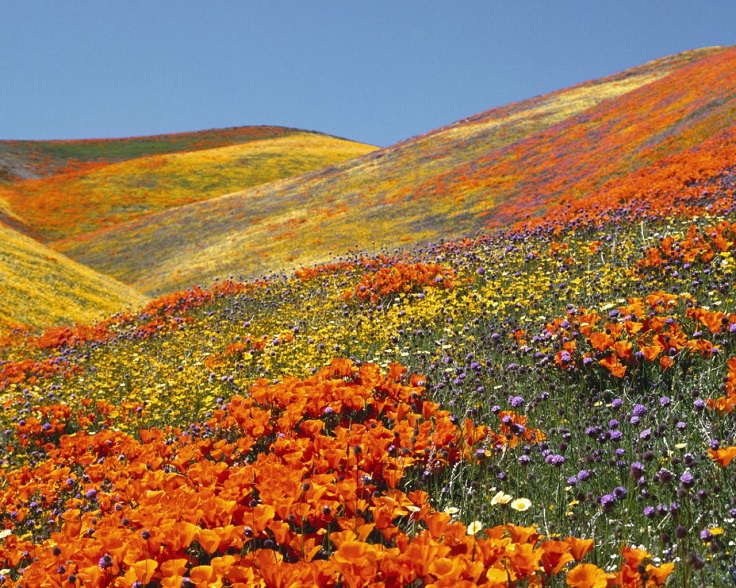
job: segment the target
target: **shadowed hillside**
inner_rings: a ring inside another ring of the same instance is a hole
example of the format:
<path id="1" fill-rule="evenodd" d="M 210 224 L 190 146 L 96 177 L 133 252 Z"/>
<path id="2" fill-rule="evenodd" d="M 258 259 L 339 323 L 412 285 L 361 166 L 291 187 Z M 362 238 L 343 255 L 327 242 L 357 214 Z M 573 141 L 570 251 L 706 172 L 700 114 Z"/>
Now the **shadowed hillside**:
<path id="1" fill-rule="evenodd" d="M 687 150 L 733 122 L 736 112 L 736 50 L 716 48 L 675 55 L 610 77 L 482 113 L 433 132 L 311 174 L 254 188 L 209 202 L 174 209 L 97 233 L 56 242 L 55 247 L 80 261 L 150 293 L 169 291 L 217 276 L 262 274 L 268 271 L 327 260 L 331 252 L 344 251 L 355 245 L 369 250 L 471 234 L 541 214 L 552 202 L 571 202 L 613 180 L 657 163 L 666 157 Z"/>

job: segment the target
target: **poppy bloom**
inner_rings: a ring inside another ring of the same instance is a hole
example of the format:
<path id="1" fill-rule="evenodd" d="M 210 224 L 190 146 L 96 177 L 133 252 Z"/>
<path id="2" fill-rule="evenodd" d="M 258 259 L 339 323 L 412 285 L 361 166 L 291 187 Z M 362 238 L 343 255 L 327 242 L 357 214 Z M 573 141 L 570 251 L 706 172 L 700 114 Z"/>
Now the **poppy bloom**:
<path id="1" fill-rule="evenodd" d="M 608 584 L 606 572 L 594 564 L 587 563 L 577 564 L 577 566 L 569 571 L 566 577 L 566 583 L 572 588 L 606 588 Z"/>
<path id="2" fill-rule="evenodd" d="M 727 467 L 736 456 L 736 446 L 732 446 L 719 449 L 713 449 L 709 448 L 708 452 L 710 456 L 719 466 L 723 467 Z"/>

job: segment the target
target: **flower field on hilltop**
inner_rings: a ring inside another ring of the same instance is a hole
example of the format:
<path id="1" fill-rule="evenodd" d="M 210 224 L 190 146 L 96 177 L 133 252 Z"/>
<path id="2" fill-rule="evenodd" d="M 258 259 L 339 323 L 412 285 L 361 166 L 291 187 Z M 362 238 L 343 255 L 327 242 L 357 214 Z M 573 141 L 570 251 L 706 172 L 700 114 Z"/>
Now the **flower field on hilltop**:
<path id="1" fill-rule="evenodd" d="M 193 202 L 205 200 L 249 187 L 301 174 L 373 151 L 374 147 L 313 133 L 292 132 L 284 135 L 206 149 L 151 155 L 115 163 L 108 161 L 88 162 L 48 177 L 24 180 L 0 190 L 0 194 L 34 231 L 50 241 L 91 232 L 160 211 Z M 167 137 L 160 137 L 161 144 L 167 144 Z"/>
<path id="2" fill-rule="evenodd" d="M 57 328 L 41 334 L 18 332 L 0 348 L 0 433 L 4 449 L 0 473 L 0 573 L 7 586 L 167 586 L 570 586 L 574 587 L 727 586 L 736 581 L 736 307 L 732 288 L 736 231 L 730 150 L 724 160 L 687 181 L 649 174 L 651 193 L 680 199 L 680 206 L 665 208 L 644 200 L 640 214 L 631 214 L 631 200 L 600 198 L 596 216 L 587 208 L 556 208 L 507 232 L 374 256 L 350 254 L 288 274 L 271 274 L 255 281 L 224 280 L 157 299 L 137 314 L 118 314 L 101 323 Z"/>
<path id="3" fill-rule="evenodd" d="M 0 141 L 0 153 L 3 157 L 3 164 L 0 168 L 0 180 L 13 181 L 20 179 L 41 178 L 80 170 L 89 165 L 118 162 L 136 158 L 185 151 L 190 152 L 286 136 L 300 132 L 296 129 L 270 126 L 245 126 L 201 131 L 149 136 L 109 139 L 55 140 L 47 141 Z"/>

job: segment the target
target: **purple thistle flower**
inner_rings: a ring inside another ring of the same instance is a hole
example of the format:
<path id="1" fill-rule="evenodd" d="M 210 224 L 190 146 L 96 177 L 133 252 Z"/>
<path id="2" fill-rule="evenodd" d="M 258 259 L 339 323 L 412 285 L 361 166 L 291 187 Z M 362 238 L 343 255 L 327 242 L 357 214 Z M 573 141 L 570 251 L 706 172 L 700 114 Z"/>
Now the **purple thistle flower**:
<path id="1" fill-rule="evenodd" d="M 672 472 L 664 468 L 661 468 L 657 475 L 658 480 L 662 483 L 669 483 L 671 480 L 673 476 Z"/>
<path id="2" fill-rule="evenodd" d="M 545 457 L 545 462 L 556 467 L 561 467 L 565 462 L 564 456 L 557 454 L 551 454 Z"/>
<path id="3" fill-rule="evenodd" d="M 685 488 L 691 488 L 694 484 L 695 480 L 692 474 L 688 470 L 680 476 L 680 481 Z"/>
<path id="4" fill-rule="evenodd" d="M 640 404 L 636 404 L 633 409 L 633 415 L 639 417 L 641 417 L 647 414 L 648 410 L 647 409 L 644 405 Z"/>
<path id="5" fill-rule="evenodd" d="M 610 494 L 606 494 L 601 497 L 599 501 L 602 508 L 605 513 L 613 509 L 615 501 L 615 497 Z"/>
<path id="6" fill-rule="evenodd" d="M 577 479 L 581 482 L 584 482 L 590 479 L 591 475 L 590 471 L 584 469 L 579 471 L 577 475 Z"/>
<path id="7" fill-rule="evenodd" d="M 644 465 L 640 461 L 636 461 L 631 464 L 630 469 L 630 474 L 632 478 L 638 480 L 643 476 L 645 469 Z"/>

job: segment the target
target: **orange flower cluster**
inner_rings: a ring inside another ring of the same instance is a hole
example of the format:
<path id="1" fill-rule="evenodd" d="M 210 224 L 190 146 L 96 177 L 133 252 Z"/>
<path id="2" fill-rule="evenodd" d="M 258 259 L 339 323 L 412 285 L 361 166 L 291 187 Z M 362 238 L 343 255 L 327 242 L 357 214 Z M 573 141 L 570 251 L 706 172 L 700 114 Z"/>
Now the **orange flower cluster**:
<path id="1" fill-rule="evenodd" d="M 697 332 L 697 322 L 708 326 L 712 333 L 718 333 L 724 324 L 736 323 L 736 314 L 729 315 L 692 306 L 692 298 L 685 294 L 679 295 L 659 291 L 642 298 L 630 298 L 629 303 L 615 310 L 612 319 L 596 327 L 603 319 L 597 312 L 579 309 L 577 315 L 548 323 L 547 332 L 563 340 L 562 349 L 555 355 L 555 363 L 562 369 L 573 370 L 595 361 L 617 378 L 624 377 L 628 367 L 656 360 L 664 371 L 674 365 L 676 356 L 685 351 L 710 359 L 719 350 L 717 346 Z M 696 323 L 689 336 L 680 319 L 672 315 L 679 300 L 689 304 L 685 315 Z M 590 350 L 583 353 L 579 363 L 574 355 L 578 349 L 578 343 L 571 335 L 573 330 L 583 335 Z"/>
<path id="2" fill-rule="evenodd" d="M 61 435 L 100 428 L 113 426 L 113 420 L 118 424 L 124 424 L 136 419 L 142 412 L 143 404 L 134 402 L 125 402 L 118 406 L 107 401 L 85 398 L 80 401 L 81 409 L 74 409 L 64 403 L 34 406 L 29 415 L 19 420 L 13 427 L 14 439 L 2 448 L 8 455 L 21 453 L 27 457 L 28 451 L 47 452 L 54 450 L 54 443 L 58 441 Z M 15 401 L 17 405 L 18 399 L 6 401 L 2 406 L 6 410 L 11 408 Z"/>
<path id="3" fill-rule="evenodd" d="M 599 226 L 603 223 L 642 218 L 657 218 L 690 217 L 727 209 L 732 202 L 733 190 L 729 185 L 721 186 L 724 170 L 732 169 L 736 163 L 736 144 L 733 126 L 696 146 L 662 159 L 638 170 L 607 181 L 598 188 L 578 197 L 572 196 L 568 205 L 551 207 L 538 217 L 517 222 L 516 230 L 525 232 L 542 226 L 560 232 L 566 227 Z M 520 218 L 530 210 L 540 208 L 549 202 L 517 202 L 510 200 L 501 205 L 494 217 L 495 226 L 502 226 L 504 222 Z"/>
<path id="4" fill-rule="evenodd" d="M 709 408 L 716 411 L 721 414 L 729 414 L 736 409 L 736 358 L 730 358 L 727 363 L 728 369 L 725 381 L 725 394 L 715 399 L 711 398 L 707 399 L 706 401 Z"/>
<path id="5" fill-rule="evenodd" d="M 667 563 L 657 567 L 647 562 L 649 555 L 646 551 L 625 546 L 622 550 L 623 565 L 618 573 L 606 572 L 594 564 L 585 563 L 579 564 L 568 573 L 566 579 L 568 586 L 575 588 L 642 588 L 663 586 L 674 568 L 674 563 Z"/>
<path id="6" fill-rule="evenodd" d="M 140 430 L 140 439 L 110 428 L 61 436 L 56 443 L 47 443 L 45 460 L 1 473 L 0 496 L 5 530 L 0 545 L 0 564 L 22 586 L 150 586 L 173 587 L 318 585 L 323 586 L 408 586 L 420 581 L 427 586 L 505 586 L 518 578 L 538 587 L 571 560 L 579 561 L 592 547 L 592 540 L 541 541 L 536 529 L 508 525 L 493 527 L 481 538 L 448 514 L 432 509 L 427 492 L 405 488 L 412 478 L 434 475 L 456 461 L 476 459 L 480 448 L 514 442 L 513 433 L 497 433 L 468 421 L 460 423 L 424 396 L 423 379 L 394 363 L 385 375 L 373 363 L 357 367 L 348 360 L 335 360 L 307 380 L 292 378 L 273 385 L 261 380 L 252 386 L 249 397 L 234 397 L 205 423 L 184 429 Z M 46 408 L 54 432 L 74 415 L 62 406 Z"/>
<path id="7" fill-rule="evenodd" d="M 10 361 L 0 365 L 0 391 L 4 391 L 12 385 L 16 384 L 31 385 L 44 378 L 60 373 L 71 374 L 75 368 L 67 360 L 59 358 L 49 358 L 38 361 L 29 358 L 16 361 Z"/>
<path id="8" fill-rule="evenodd" d="M 406 293 L 419 291 L 423 287 L 432 287 L 437 286 L 452 289 L 454 285 L 455 273 L 453 269 L 432 263 L 411 263 L 397 262 L 388 266 L 382 267 L 372 272 L 366 272 L 355 288 L 354 292 L 347 291 L 344 297 L 348 298 L 354 295 L 361 300 L 369 300 L 374 303 L 386 297 L 399 293 Z"/>
<path id="9" fill-rule="evenodd" d="M 337 263 L 318 264 L 318 265 L 299 268 L 294 271 L 294 275 L 300 280 L 305 281 L 325 275 L 332 275 L 337 274 L 338 271 L 347 271 L 353 269 L 357 263 L 354 262 L 335 262 Z"/>
<path id="10" fill-rule="evenodd" d="M 215 299 L 252 291 L 263 286 L 266 282 L 260 281 L 241 283 L 226 280 L 214 283 L 207 291 L 196 285 L 190 289 L 161 296 L 150 302 L 137 314 L 121 313 L 105 320 L 89 325 L 62 326 L 50 328 L 38 336 L 27 330 L 19 332 L 10 339 L 1 341 L 3 346 L 20 348 L 24 347 L 29 351 L 40 350 L 61 349 L 65 347 L 76 347 L 87 343 L 108 341 L 121 329 L 127 326 L 137 324 L 135 337 L 144 338 L 159 332 L 176 328 L 179 323 L 189 320 L 182 315 L 209 303 Z M 147 323 L 141 322 L 150 319 Z"/>
<path id="11" fill-rule="evenodd" d="M 659 245 L 647 249 L 642 257 L 637 263 L 638 268 L 654 268 L 663 266 L 675 261 L 686 263 L 702 262 L 706 264 L 711 262 L 718 252 L 722 253 L 727 252 L 732 248 L 736 239 L 736 223 L 732 224 L 724 221 L 715 226 L 705 228 L 700 232 L 695 225 L 689 228 L 686 238 L 678 241 L 669 236 L 661 239 Z"/>

